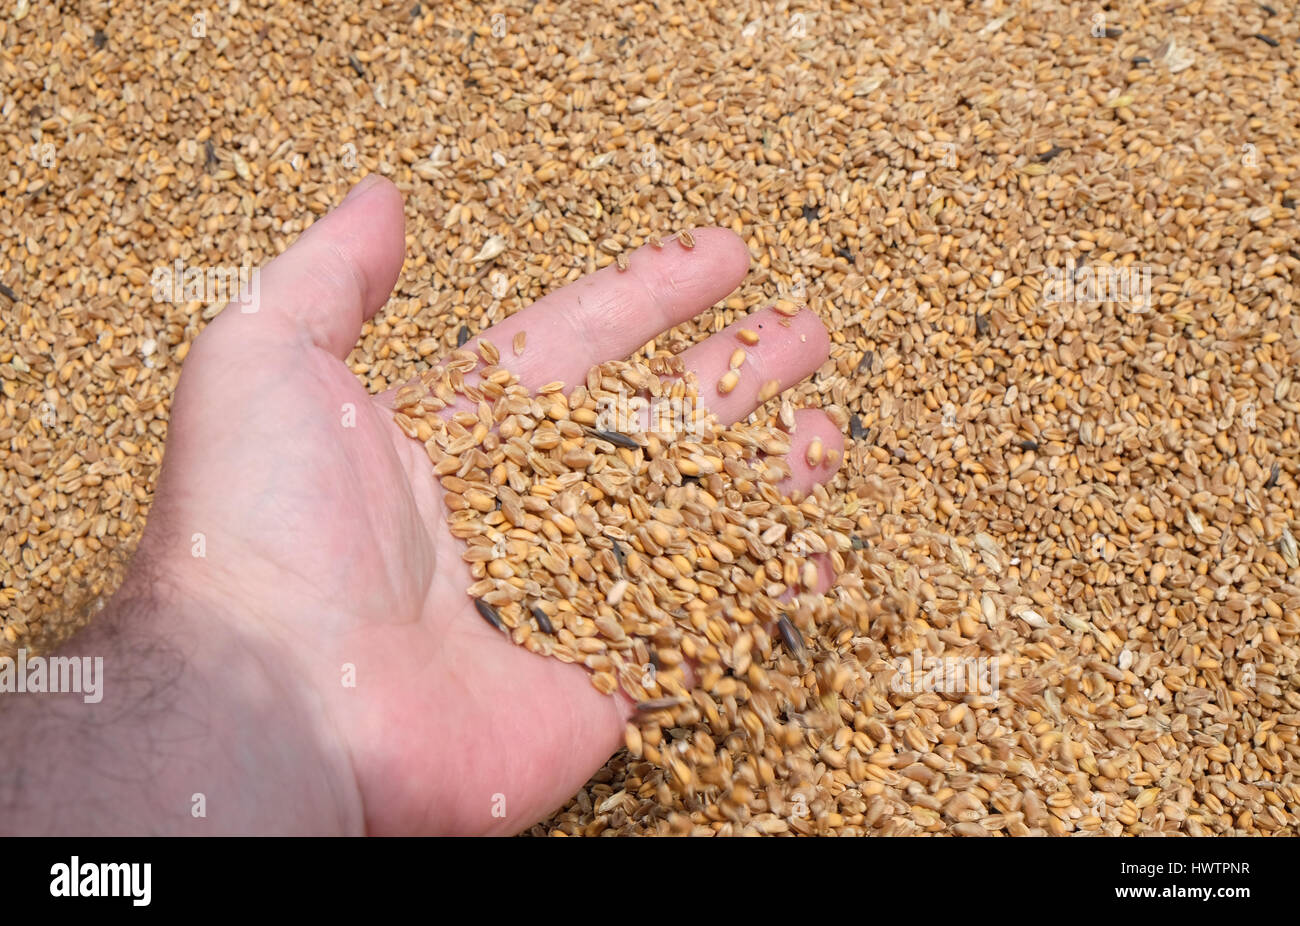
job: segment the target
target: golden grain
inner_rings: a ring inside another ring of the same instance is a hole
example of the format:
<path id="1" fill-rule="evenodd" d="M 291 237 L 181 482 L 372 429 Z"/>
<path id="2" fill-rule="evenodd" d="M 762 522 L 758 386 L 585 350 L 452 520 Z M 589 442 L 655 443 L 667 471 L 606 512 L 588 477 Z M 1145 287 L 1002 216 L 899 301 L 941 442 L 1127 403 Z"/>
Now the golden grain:
<path id="1" fill-rule="evenodd" d="M 1122 55 L 1152 59 L 1114 71 L 1121 84 L 1086 95 L 1117 53 L 1048 3 L 1003 22 L 977 5 L 936 10 L 890 1 L 807 18 L 807 36 L 738 43 L 736 23 L 692 12 L 647 13 L 627 47 L 603 28 L 607 7 L 570 5 L 539 19 L 507 2 L 508 38 L 488 40 L 481 9 L 459 0 L 422 12 L 393 8 L 359 20 L 351 8 L 297 7 L 278 18 L 233 17 L 219 32 L 221 69 L 193 42 L 188 21 L 150 0 L 114 13 L 121 34 L 145 37 L 152 53 L 132 54 L 86 18 L 23 0 L 8 31 L 0 99 L 36 121 L 5 132 L 14 189 L 0 274 L 0 435 L 5 455 L 1 650 L 63 638 L 89 615 L 77 599 L 109 592 L 150 507 L 179 367 L 195 337 L 223 305 L 148 299 L 155 267 L 257 264 L 278 253 L 368 171 L 384 170 L 407 195 L 407 262 L 390 303 L 366 324 L 348 365 L 375 393 L 421 379 L 395 403 L 437 473 L 500 499 L 492 513 L 464 504 L 451 528 L 471 541 L 506 524 L 554 543 L 555 598 L 530 600 L 535 574 L 508 556 L 473 587 L 560 660 L 593 663 L 602 683 L 678 687 L 682 739 L 647 724 L 639 751 L 620 754 L 538 832 L 759 833 L 810 832 L 1059 834 L 1292 834 L 1296 831 L 1297 515 L 1297 220 L 1297 78 L 1214 4 L 1126 12 Z M 738 293 L 655 343 L 654 376 L 680 374 L 680 352 L 782 292 L 781 325 L 806 301 L 830 330 L 830 361 L 755 417 L 755 426 L 793 429 L 795 408 L 844 408 L 852 443 L 835 480 L 762 528 L 782 466 L 746 455 L 780 443 L 737 429 L 721 444 L 679 435 L 635 450 L 595 435 L 596 400 L 560 401 L 563 384 L 498 410 L 498 378 L 466 404 L 431 371 L 441 363 L 473 371 L 484 353 L 451 359 L 450 350 L 639 240 L 670 222 L 735 228 L 756 260 Z M 947 697 L 893 691 L 880 668 L 917 650 L 925 657 L 996 652 L 1004 674 L 997 697 L 958 695 L 969 713 L 950 717 Z M 849 71 L 805 49 L 883 30 L 896 37 L 884 63 Z M 630 624 L 652 575 L 664 583 L 664 624 L 682 635 L 647 643 Z M 1079 296 L 1126 268 L 1151 274 L 1149 306 Z M 669 670 L 688 648 L 724 673 L 697 695 Z M 532 453 L 548 468 L 528 493 L 504 498 L 501 477 Z M 495 429 L 437 419 L 444 406 L 477 408 L 480 398 L 503 416 Z M 230 104 L 219 125 L 199 124 L 185 95 L 193 86 Z M 837 577 L 821 596 L 798 588 L 810 552 Z M 794 657 L 776 615 L 798 622 L 819 662 Z M 831 663 L 877 667 L 839 691 Z M 1235 65 L 1217 68 L 1194 37 L 1209 35 Z M 595 626 L 596 616 L 630 623 L 620 643 Z M 628 495 L 633 461 L 646 467 L 645 498 Z M 566 520 L 544 522 L 532 507 L 558 500 Z M 280 95 L 229 78 L 257 70 Z M 1286 45 L 1278 18 L 1250 27 Z M 723 618 L 716 603 L 737 593 L 750 598 Z M 668 538 L 635 526 L 653 509 Z M 619 617 L 599 611 L 620 579 Z M 330 35 L 335 54 L 311 54 L 314 35 Z M 410 56 L 442 80 L 409 79 Z M 1047 47 L 1058 67 L 1025 69 Z M 573 595 L 593 606 L 581 618 L 564 605 Z M 780 816 L 798 793 L 809 815 Z M 660 665 L 654 682 L 624 668 Z M 684 24 L 699 54 L 681 54 Z"/>

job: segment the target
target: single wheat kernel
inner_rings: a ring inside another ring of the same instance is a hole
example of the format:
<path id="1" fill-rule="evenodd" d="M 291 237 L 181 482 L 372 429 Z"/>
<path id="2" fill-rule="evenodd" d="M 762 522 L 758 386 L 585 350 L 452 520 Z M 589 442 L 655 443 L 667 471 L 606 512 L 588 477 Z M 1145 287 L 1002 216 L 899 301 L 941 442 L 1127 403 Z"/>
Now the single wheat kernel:
<path id="1" fill-rule="evenodd" d="M 738 339 L 749 346 L 758 345 L 760 339 L 758 333 L 751 329 L 740 329 L 737 334 Z"/>
<path id="2" fill-rule="evenodd" d="M 780 391 L 780 385 L 779 381 L 775 379 L 765 381 L 759 391 L 758 398 L 760 402 L 765 402 L 775 397 Z"/>
<path id="3" fill-rule="evenodd" d="M 746 354 L 744 350 L 739 348 L 733 351 L 729 359 L 729 368 L 733 370 L 739 369 L 744 363 L 746 359 Z"/>
<path id="4" fill-rule="evenodd" d="M 537 623 L 540 631 L 547 634 L 554 635 L 555 629 L 547 613 L 538 605 L 535 604 L 530 607 L 530 611 Z"/>
<path id="5" fill-rule="evenodd" d="M 665 245 L 661 238 L 655 235 L 651 235 L 649 238 L 649 243 L 657 249 L 663 249 Z"/>
<path id="6" fill-rule="evenodd" d="M 792 656 L 801 662 L 806 658 L 807 652 L 805 641 L 797 627 L 785 616 L 781 616 L 778 621 L 778 627 L 783 643 Z"/>
<path id="7" fill-rule="evenodd" d="M 623 272 L 627 270 L 629 266 L 629 260 L 627 254 L 623 252 L 619 252 L 616 256 L 616 265 L 619 272 Z"/>
<path id="8" fill-rule="evenodd" d="M 629 582 L 625 579 L 617 582 L 610 588 L 606 598 L 606 603 L 613 607 L 617 607 L 621 602 L 629 586 Z"/>
<path id="9" fill-rule="evenodd" d="M 635 724 L 628 723 L 625 725 L 624 738 L 624 742 L 629 754 L 635 757 L 640 758 L 642 754 L 643 744 L 643 739 L 640 730 Z"/>
<path id="10" fill-rule="evenodd" d="M 792 317 L 798 314 L 801 308 L 799 304 L 787 299 L 779 299 L 774 302 L 773 308 L 777 313 L 786 317 Z"/>
<path id="11" fill-rule="evenodd" d="M 691 232 L 685 230 L 678 233 L 677 238 L 681 245 L 687 249 L 693 249 L 695 245 L 695 241 Z"/>
<path id="12" fill-rule="evenodd" d="M 729 393 L 734 390 L 739 380 L 739 373 L 734 370 L 730 370 L 720 378 L 717 384 L 717 392 L 724 395 Z"/>
<path id="13" fill-rule="evenodd" d="M 515 356 L 519 356 L 524 353 L 526 342 L 526 331 L 520 330 L 514 337 L 512 342 L 513 352 Z"/>
<path id="14" fill-rule="evenodd" d="M 497 630 L 505 630 L 506 626 L 502 620 L 497 608 L 484 600 L 476 598 L 474 601 L 475 608 L 483 619 Z"/>
<path id="15" fill-rule="evenodd" d="M 824 446 L 822 440 L 818 437 L 814 437 L 807 447 L 806 454 L 806 461 L 810 467 L 817 467 L 822 463 L 824 455 Z"/>

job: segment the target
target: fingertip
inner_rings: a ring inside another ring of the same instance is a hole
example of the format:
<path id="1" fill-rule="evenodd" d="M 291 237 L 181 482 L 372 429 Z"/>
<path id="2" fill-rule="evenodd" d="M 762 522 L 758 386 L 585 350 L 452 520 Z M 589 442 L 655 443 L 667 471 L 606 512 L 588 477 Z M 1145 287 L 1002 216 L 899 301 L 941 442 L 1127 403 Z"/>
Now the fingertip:
<path id="1" fill-rule="evenodd" d="M 717 264 L 720 275 L 725 275 L 731 278 L 741 279 L 748 271 L 751 261 L 751 255 L 748 247 L 744 240 L 732 230 L 721 226 L 705 226 L 697 228 L 688 229 L 695 243 L 695 248 L 703 249 Z"/>
<path id="2" fill-rule="evenodd" d="M 349 192 L 340 205 L 327 219 L 334 219 L 344 226 L 336 246 L 351 265 L 361 270 L 364 318 L 369 319 L 385 304 L 400 273 L 405 254 L 405 226 L 404 201 L 401 193 L 394 183 L 382 174 L 372 173 L 362 178 Z"/>
<path id="3" fill-rule="evenodd" d="M 811 375 L 826 362 L 829 352 L 829 336 L 824 325 L 815 313 L 807 309 L 788 315 L 769 307 L 736 320 L 729 326 L 682 354 L 687 369 L 693 371 L 702 385 L 701 401 L 725 423 L 741 420 L 763 403 Z"/>
<path id="4" fill-rule="evenodd" d="M 362 179 L 337 207 L 312 224 L 282 253 L 256 272 L 248 299 L 241 301 L 238 311 L 222 311 L 210 327 L 246 344 L 255 338 L 298 346 L 308 342 L 342 359 L 355 347 L 364 321 L 370 319 L 386 303 L 403 265 L 405 251 L 404 210 L 401 192 L 385 177 L 373 173 Z"/>
<path id="5" fill-rule="evenodd" d="M 817 313 L 807 306 L 801 306 L 791 315 L 787 315 L 773 307 L 754 314 L 756 318 L 761 318 L 791 332 L 799 343 L 801 352 L 807 357 L 818 357 L 818 367 L 829 356 L 830 346 L 830 335 L 825 323 Z"/>
<path id="6" fill-rule="evenodd" d="M 832 419 L 821 409 L 803 409 L 795 411 L 795 424 L 791 431 L 790 451 L 786 458 L 791 470 L 791 476 L 779 485 L 780 491 L 790 494 L 794 492 L 807 493 L 816 485 L 830 481 L 843 463 L 845 443 L 844 435 Z"/>

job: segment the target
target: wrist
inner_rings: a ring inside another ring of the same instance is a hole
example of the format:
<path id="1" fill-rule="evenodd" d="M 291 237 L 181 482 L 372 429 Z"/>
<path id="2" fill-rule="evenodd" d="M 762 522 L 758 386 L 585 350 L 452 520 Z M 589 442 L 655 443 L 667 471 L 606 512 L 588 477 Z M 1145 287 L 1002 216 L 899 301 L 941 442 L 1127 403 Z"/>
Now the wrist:
<path id="1" fill-rule="evenodd" d="M 331 727 L 314 687 L 305 680 L 289 641 L 276 635 L 277 622 L 249 612 L 224 584 L 162 568 L 148 570 L 148 560 L 141 560 L 142 569 L 132 574 L 107 609 L 114 624 L 135 624 L 134 635 L 148 652 L 152 641 L 171 654 L 181 673 L 174 688 L 177 699 L 157 721 L 193 748 L 168 771 L 173 803 L 180 801 L 186 810 L 181 832 L 280 834 L 360 834 L 363 830 L 362 807 L 348 752 Z M 199 793 L 205 795 L 206 818 L 194 816 Z M 211 792 L 190 782 L 205 779 Z"/>
<path id="2" fill-rule="evenodd" d="M 139 554 L 121 589 L 92 620 L 90 627 L 63 648 L 63 654 L 103 659 L 97 702 L 87 703 L 78 695 L 33 694 L 7 700 L 0 714 L 0 745 L 22 747 L 19 762 L 30 793 L 5 795 L 20 809 L 5 822 L 16 831 L 79 834 L 313 834 L 362 832 L 362 809 L 349 759 L 284 652 L 257 623 L 235 612 L 223 596 Z"/>

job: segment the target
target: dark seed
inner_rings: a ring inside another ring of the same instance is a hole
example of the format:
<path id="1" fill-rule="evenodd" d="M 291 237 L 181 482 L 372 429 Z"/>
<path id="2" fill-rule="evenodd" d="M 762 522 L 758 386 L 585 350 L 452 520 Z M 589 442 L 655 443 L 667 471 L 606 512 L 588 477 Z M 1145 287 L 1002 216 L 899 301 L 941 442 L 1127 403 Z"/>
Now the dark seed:
<path id="1" fill-rule="evenodd" d="M 1274 462 L 1272 465 L 1269 478 L 1265 484 L 1265 489 L 1276 487 L 1280 471 L 1280 466 L 1278 462 Z"/>
<path id="2" fill-rule="evenodd" d="M 846 247 L 837 247 L 833 249 L 835 254 L 847 260 L 852 261 L 854 258 L 853 253 Z"/>
<path id="3" fill-rule="evenodd" d="M 1117 38 L 1123 33 L 1123 29 L 1120 27 L 1106 27 L 1104 31 L 1104 36 L 1107 38 Z"/>
<path id="4" fill-rule="evenodd" d="M 17 302 L 18 298 L 17 294 L 8 286 L 0 282 L 0 293 L 12 301 Z"/>
<path id="5" fill-rule="evenodd" d="M 217 159 L 213 142 L 210 139 L 205 142 L 205 161 L 207 169 L 210 171 L 217 165 Z"/>
<path id="6" fill-rule="evenodd" d="M 806 205 L 802 207 L 802 216 L 805 220 L 810 221 L 816 220 L 819 216 L 820 212 L 820 207 L 813 205 Z"/>
<path id="7" fill-rule="evenodd" d="M 1028 438 L 1027 440 L 1021 441 L 1019 445 L 1020 449 L 1026 451 L 1036 451 L 1039 449 L 1039 445 L 1037 441 Z"/>
<path id="8" fill-rule="evenodd" d="M 612 551 L 618 563 L 621 571 L 626 568 L 626 554 L 621 544 L 616 540 L 612 542 Z"/>
<path id="9" fill-rule="evenodd" d="M 504 631 L 507 629 L 496 608 L 490 604 L 480 599 L 474 599 L 474 605 L 483 619 L 495 628 Z"/>
<path id="10" fill-rule="evenodd" d="M 859 362 L 857 368 L 857 373 L 871 373 L 874 365 L 875 356 L 873 351 L 869 350 L 864 353 L 862 358 Z"/>
<path id="11" fill-rule="evenodd" d="M 635 706 L 635 710 L 642 713 L 646 713 L 673 708 L 685 703 L 685 699 L 680 697 L 661 697 L 637 702 Z"/>
<path id="12" fill-rule="evenodd" d="M 867 548 L 867 542 L 857 535 L 852 535 L 850 538 L 852 548 L 859 551 Z"/>
<path id="13" fill-rule="evenodd" d="M 1146 63 L 1150 63 L 1151 59 L 1145 56 L 1135 56 L 1131 61 L 1132 64 L 1137 65 Z"/>
<path id="14" fill-rule="evenodd" d="M 365 72 L 361 63 L 355 56 L 350 54 L 348 58 L 348 62 L 358 77 L 365 79 Z"/>
<path id="15" fill-rule="evenodd" d="M 467 326 L 462 326 L 459 331 L 457 337 L 457 348 L 462 347 L 470 339 L 471 335 L 470 331 Z"/>
<path id="16" fill-rule="evenodd" d="M 1264 42 L 1271 47 L 1277 48 L 1280 44 L 1278 40 L 1263 34 L 1257 33 L 1252 36 Z"/>
<path id="17" fill-rule="evenodd" d="M 987 315 L 978 312 L 975 317 L 975 323 L 977 335 L 981 337 L 987 337 L 990 332 L 990 324 Z"/>
<path id="18" fill-rule="evenodd" d="M 1295 204 L 1295 200 L 1290 198 L 1285 198 L 1281 200 L 1281 204 L 1283 208 L 1294 208 Z"/>
<path id="19" fill-rule="evenodd" d="M 96 49 L 102 49 L 105 45 L 108 39 L 102 30 L 95 30 L 93 37 L 93 44 Z"/>
<path id="20" fill-rule="evenodd" d="M 855 441 L 861 441 L 865 436 L 866 432 L 862 425 L 859 415 L 855 413 L 850 415 L 849 426 L 850 424 L 850 436 Z"/>
<path id="21" fill-rule="evenodd" d="M 778 628 L 785 646 L 792 656 L 802 662 L 806 659 L 807 651 L 803 638 L 800 632 L 786 616 L 781 616 L 778 621 Z"/>
<path id="22" fill-rule="evenodd" d="M 1050 161 L 1058 155 L 1066 151 L 1066 149 L 1054 144 L 1049 150 L 1037 156 L 1036 160 L 1041 163 L 1045 163 Z"/>
<path id="23" fill-rule="evenodd" d="M 1260 8 L 1265 12 L 1266 16 L 1270 18 L 1278 14 L 1277 13 L 1276 9 L 1266 4 L 1260 4 Z"/>
<path id="24" fill-rule="evenodd" d="M 639 444 L 632 438 L 618 432 L 605 431 L 597 429 L 588 429 L 591 434 L 597 438 L 608 442 L 618 447 L 632 450 L 641 449 Z"/>
<path id="25" fill-rule="evenodd" d="M 540 630 L 544 633 L 554 635 L 555 631 L 553 626 L 546 612 L 537 605 L 532 605 L 530 609 L 537 623 Z"/>

